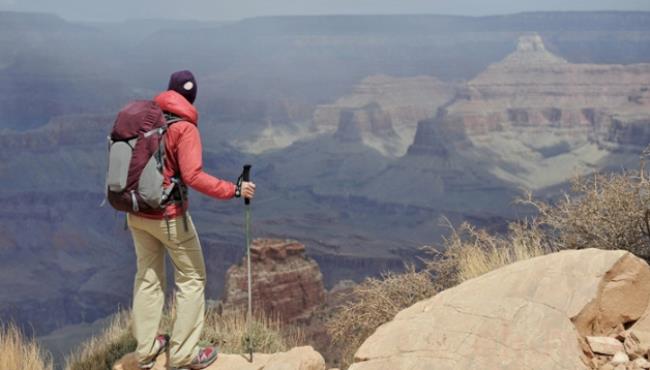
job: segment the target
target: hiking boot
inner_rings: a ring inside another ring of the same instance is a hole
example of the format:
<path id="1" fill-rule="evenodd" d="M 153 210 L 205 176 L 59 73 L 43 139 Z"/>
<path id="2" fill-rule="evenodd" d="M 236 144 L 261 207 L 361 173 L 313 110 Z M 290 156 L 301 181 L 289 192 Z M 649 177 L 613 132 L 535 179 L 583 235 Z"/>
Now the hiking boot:
<path id="1" fill-rule="evenodd" d="M 199 353 L 195 356 L 190 364 L 180 367 L 172 368 L 172 370 L 199 370 L 204 369 L 212 364 L 216 360 L 218 355 L 216 347 L 211 346 L 207 346 L 199 350 Z"/>
<path id="2" fill-rule="evenodd" d="M 154 343 L 154 354 L 148 358 L 139 362 L 139 369 L 146 370 L 153 368 L 156 362 L 156 360 L 159 355 L 167 350 L 168 345 L 170 337 L 167 335 L 160 335 L 155 338 Z"/>

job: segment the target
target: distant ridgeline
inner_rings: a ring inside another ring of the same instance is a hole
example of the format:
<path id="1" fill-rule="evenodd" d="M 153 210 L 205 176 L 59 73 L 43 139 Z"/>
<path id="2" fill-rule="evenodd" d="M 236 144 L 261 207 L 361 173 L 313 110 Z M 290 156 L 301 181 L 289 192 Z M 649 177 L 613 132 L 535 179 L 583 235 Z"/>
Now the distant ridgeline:
<path id="1" fill-rule="evenodd" d="M 637 63 L 650 61 L 650 12 L 605 12 L 525 13 L 503 16 L 478 17 L 438 16 L 356 16 L 270 17 L 248 19 L 233 23 L 146 21 L 109 24 L 75 23 L 48 14 L 0 12 L 0 128 L 23 130 L 43 125 L 56 116 L 64 114 L 95 114 L 113 111 L 131 97 L 148 97 L 163 85 L 169 71 L 189 62 L 201 77 L 202 92 L 199 101 L 204 116 L 227 120 L 241 120 L 261 122 L 309 118 L 309 110 L 319 103 L 335 99 L 368 75 L 381 73 L 398 76 L 434 75 L 443 80 L 468 80 L 509 53 L 517 36 L 523 32 L 539 32 L 553 51 L 571 62 L 590 63 Z M 246 76 L 246 83 L 241 83 L 241 76 Z"/>

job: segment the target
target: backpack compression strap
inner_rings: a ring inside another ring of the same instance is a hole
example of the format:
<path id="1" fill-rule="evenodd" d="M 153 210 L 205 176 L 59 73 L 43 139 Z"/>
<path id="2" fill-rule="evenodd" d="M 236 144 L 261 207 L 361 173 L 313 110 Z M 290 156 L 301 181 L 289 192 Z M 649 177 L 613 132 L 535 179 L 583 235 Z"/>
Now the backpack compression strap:
<path id="1" fill-rule="evenodd" d="M 177 189 L 180 199 L 180 205 L 183 210 L 186 202 L 186 188 L 184 183 L 183 183 L 180 175 L 171 177 L 171 184 L 168 189 L 167 198 L 169 198 L 174 190 Z M 168 112 L 164 112 L 166 123 L 161 134 L 161 135 L 165 133 L 169 126 L 177 122 L 184 121 L 181 117 L 175 115 Z M 185 231 L 188 231 L 189 227 L 188 226 L 187 214 L 185 211 L 183 214 L 183 220 Z M 164 155 L 164 140 L 160 139 L 160 149 L 159 151 L 160 155 Z M 161 159 L 160 163 L 164 162 Z"/>

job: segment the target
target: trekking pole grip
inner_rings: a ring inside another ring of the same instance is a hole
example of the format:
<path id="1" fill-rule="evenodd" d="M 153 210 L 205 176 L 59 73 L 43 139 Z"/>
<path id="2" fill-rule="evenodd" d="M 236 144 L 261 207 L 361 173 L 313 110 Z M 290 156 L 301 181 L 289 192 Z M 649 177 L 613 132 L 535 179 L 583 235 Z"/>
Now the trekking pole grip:
<path id="1" fill-rule="evenodd" d="M 252 165 L 248 164 L 247 164 L 243 166 L 242 180 L 245 182 L 250 182 L 250 172 Z M 249 198 L 245 198 L 245 204 L 248 205 L 250 204 L 250 200 Z"/>

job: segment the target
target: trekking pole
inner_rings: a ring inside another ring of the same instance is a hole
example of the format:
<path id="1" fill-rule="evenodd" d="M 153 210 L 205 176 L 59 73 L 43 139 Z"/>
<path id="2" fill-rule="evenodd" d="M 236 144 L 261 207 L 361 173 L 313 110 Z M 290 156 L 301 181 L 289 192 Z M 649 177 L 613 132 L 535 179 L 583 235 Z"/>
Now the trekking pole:
<path id="1" fill-rule="evenodd" d="M 252 279 L 250 246 L 251 238 L 251 218 L 250 199 L 245 197 L 245 227 L 246 249 L 247 260 L 248 296 L 247 327 L 247 334 L 245 339 L 250 362 L 253 363 L 253 345 L 251 336 L 252 322 Z M 250 181 L 250 175 L 251 165 L 248 164 L 243 167 L 242 179 L 245 183 Z"/>

